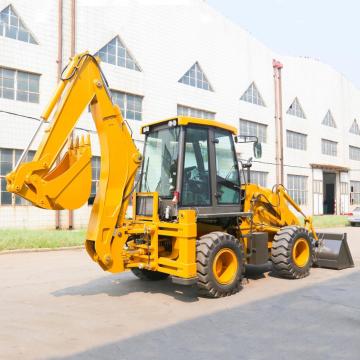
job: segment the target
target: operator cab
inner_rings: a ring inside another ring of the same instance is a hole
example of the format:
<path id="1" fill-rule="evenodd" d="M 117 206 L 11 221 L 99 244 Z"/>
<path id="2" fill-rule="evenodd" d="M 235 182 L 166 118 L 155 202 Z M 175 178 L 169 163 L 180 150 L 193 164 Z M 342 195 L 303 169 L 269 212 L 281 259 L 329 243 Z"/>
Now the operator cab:
<path id="1" fill-rule="evenodd" d="M 187 117 L 179 117 L 172 119 L 144 126 L 141 132 L 146 135 L 140 185 L 140 193 L 158 192 L 159 198 L 159 214 L 161 219 L 176 217 L 178 209 L 192 208 L 196 210 L 198 219 L 212 219 L 235 217 L 241 212 L 240 179 L 238 164 L 233 138 L 237 131 L 234 127 L 218 123 L 214 121 Z"/>

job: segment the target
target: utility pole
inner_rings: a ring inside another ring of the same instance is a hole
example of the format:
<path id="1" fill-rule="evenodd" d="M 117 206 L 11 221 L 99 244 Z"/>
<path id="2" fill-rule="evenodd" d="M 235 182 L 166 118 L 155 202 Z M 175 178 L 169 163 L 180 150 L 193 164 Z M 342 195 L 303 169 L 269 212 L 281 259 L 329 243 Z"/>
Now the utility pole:
<path id="1" fill-rule="evenodd" d="M 283 147 L 283 127 L 282 104 L 282 84 L 281 71 L 284 65 L 279 61 L 273 59 L 273 64 L 272 62 L 274 73 L 273 75 L 274 79 L 275 101 L 275 117 L 276 139 L 276 153 L 275 157 L 276 169 L 276 184 L 284 184 L 284 170 Z"/>
<path id="2" fill-rule="evenodd" d="M 71 47 L 70 52 L 72 58 L 75 55 L 76 49 L 76 0 L 71 0 Z M 68 229 L 71 230 L 73 229 L 74 219 L 74 215 L 73 210 L 68 210 Z M 73 131 L 70 135 L 69 139 L 70 143 L 72 142 L 74 134 L 73 135 Z"/>
<path id="3" fill-rule="evenodd" d="M 63 64 L 63 49 L 64 45 L 63 32 L 64 4 L 64 0 L 58 0 L 58 47 L 57 70 L 57 82 L 61 81 L 61 76 Z M 71 35 L 70 52 L 71 56 L 75 56 L 76 46 L 76 0 L 71 0 L 70 4 L 71 18 Z M 56 229 L 61 229 L 61 220 L 60 211 L 56 209 L 55 216 L 55 225 Z M 73 219 L 74 219 L 72 210 L 68 210 L 68 228 L 73 230 Z M 71 140 L 73 136 L 73 133 L 71 133 L 69 140 Z M 56 161 L 57 165 L 60 160 L 59 156 Z"/>

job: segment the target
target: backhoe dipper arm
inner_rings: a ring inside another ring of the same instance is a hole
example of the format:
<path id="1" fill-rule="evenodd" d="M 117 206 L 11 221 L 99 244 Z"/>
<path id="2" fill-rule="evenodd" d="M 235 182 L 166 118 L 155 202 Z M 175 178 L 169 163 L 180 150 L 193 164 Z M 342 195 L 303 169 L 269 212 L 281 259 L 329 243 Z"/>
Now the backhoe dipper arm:
<path id="1" fill-rule="evenodd" d="M 101 157 L 101 164 L 99 185 L 92 210 L 87 233 L 86 248 L 92 258 L 108 271 L 117 272 L 124 270 L 123 260 L 121 259 L 122 245 L 114 235 L 116 228 L 121 226 L 124 220 L 129 198 L 128 195 L 133 186 L 136 172 L 141 162 L 141 155 L 134 144 L 127 126 L 122 117 L 119 107 L 112 103 L 109 90 L 96 58 L 86 52 L 72 58 L 52 98 L 42 114 L 42 118 L 45 123 L 54 111 L 53 118 L 35 155 L 33 161 L 20 164 L 7 177 L 7 190 L 28 200 L 38 207 L 49 209 L 77 209 L 86 202 L 90 194 L 91 184 L 91 160 L 90 137 L 70 142 L 68 149 L 65 147 L 78 119 L 89 104 L 99 138 Z M 55 160 L 66 150 L 60 161 Z"/>

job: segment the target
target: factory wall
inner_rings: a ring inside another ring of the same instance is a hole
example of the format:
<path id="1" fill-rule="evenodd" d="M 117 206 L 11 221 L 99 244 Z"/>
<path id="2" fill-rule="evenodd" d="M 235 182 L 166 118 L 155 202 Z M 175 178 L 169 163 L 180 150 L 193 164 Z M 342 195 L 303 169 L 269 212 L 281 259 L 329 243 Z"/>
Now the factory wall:
<path id="1" fill-rule="evenodd" d="M 349 81 L 329 66 L 313 59 L 287 57 L 275 53 L 248 33 L 218 13 L 202 0 L 187 1 L 177 6 L 147 4 L 143 2 L 90 1 L 78 0 L 76 4 L 75 51 L 96 53 L 117 36 L 137 66 L 138 70 L 103 62 L 102 67 L 112 90 L 142 97 L 141 121 L 128 119 L 138 146 L 142 147 L 143 139 L 139 132 L 140 126 L 147 122 L 175 116 L 179 105 L 215 113 L 215 119 L 240 128 L 240 119 L 257 123 L 266 133 L 262 158 L 254 160 L 252 170 L 265 174 L 267 188 L 275 184 L 275 110 L 274 83 L 272 62 L 274 58 L 283 63 L 282 76 L 284 147 L 284 186 L 296 187 L 290 191 L 303 202 L 302 206 L 307 213 L 323 213 L 325 204 L 323 197 L 326 173 L 335 173 L 336 177 L 333 213 L 350 212 L 360 196 L 350 194 L 352 189 L 360 192 L 360 161 L 349 159 L 349 146 L 360 147 L 360 136 L 349 131 L 355 119 L 360 117 L 360 91 Z M 35 44 L 8 37 L 0 31 L 0 68 L 12 69 L 40 75 L 39 102 L 33 103 L 0 97 L 0 149 L 24 149 L 39 123 L 38 118 L 49 99 L 58 80 L 59 32 L 59 5 L 57 1 L 42 1 L 41 5 L 24 0 L 0 1 L 0 12 L 10 5 L 35 40 Z M 54 213 L 16 202 L 15 197 L 11 204 L 2 204 L 0 196 L 0 227 L 21 227 L 52 228 L 56 222 Z M 62 0 L 62 66 L 66 64 L 71 54 L 72 33 L 71 28 L 72 0 Z M 200 66 L 213 91 L 206 90 L 178 82 L 196 62 Z M 77 125 L 77 133 L 90 132 L 94 156 L 100 156 L 96 132 L 89 112 L 86 108 Z M 306 135 L 306 148 L 302 150 L 287 147 L 287 130 Z M 74 228 L 86 226 L 91 207 L 87 205 L 74 212 Z M 337 156 L 322 155 L 322 138 L 337 143 Z M 252 156 L 252 146 L 237 145 L 238 159 L 246 159 Z M 288 113 L 295 97 L 301 106 L 304 118 Z M 243 97 L 252 83 L 261 104 Z M 337 127 L 321 124 L 329 109 Z M 66 228 L 68 224 L 67 211 L 60 215 L 60 226 Z M 38 138 L 30 149 L 36 150 Z M 303 176 L 298 181 L 290 176 Z"/>

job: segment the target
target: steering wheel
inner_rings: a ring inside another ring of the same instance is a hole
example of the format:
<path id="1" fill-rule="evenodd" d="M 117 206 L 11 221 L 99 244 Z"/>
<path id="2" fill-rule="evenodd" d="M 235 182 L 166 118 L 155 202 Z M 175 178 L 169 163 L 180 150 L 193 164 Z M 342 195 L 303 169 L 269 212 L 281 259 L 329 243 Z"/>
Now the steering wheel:
<path id="1" fill-rule="evenodd" d="M 188 172 L 189 173 L 193 170 L 197 168 L 197 166 L 192 166 L 185 168 L 184 171 L 188 176 Z"/>

